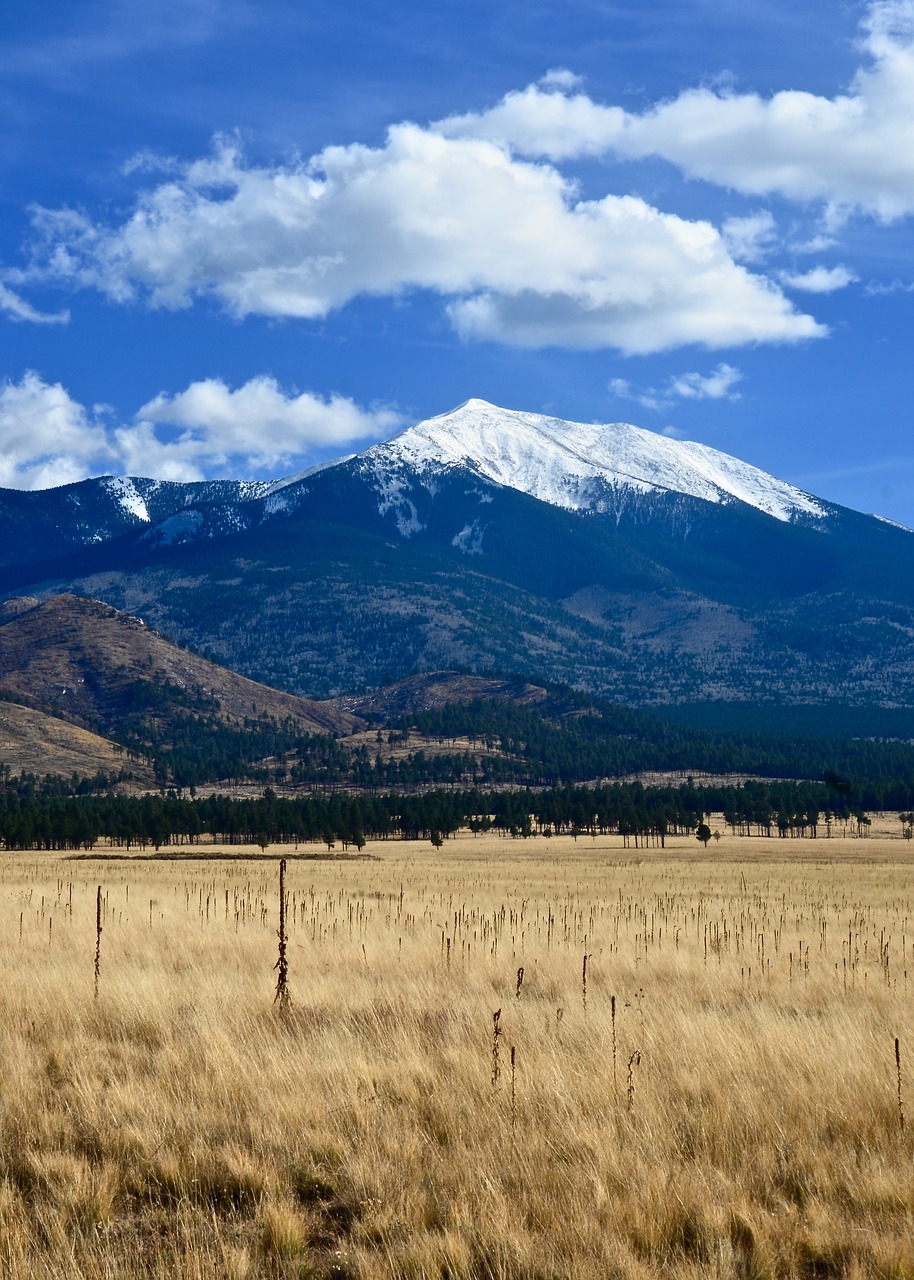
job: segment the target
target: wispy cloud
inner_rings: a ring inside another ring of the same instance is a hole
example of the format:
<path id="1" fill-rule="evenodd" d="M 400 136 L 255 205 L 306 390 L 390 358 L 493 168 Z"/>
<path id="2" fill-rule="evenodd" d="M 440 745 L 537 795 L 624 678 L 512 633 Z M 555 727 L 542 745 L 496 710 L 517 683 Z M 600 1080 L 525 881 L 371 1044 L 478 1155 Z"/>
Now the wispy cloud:
<path id="1" fill-rule="evenodd" d="M 765 260 L 777 245 L 778 237 L 775 219 L 769 211 L 759 211 L 750 215 L 739 217 L 732 217 L 725 220 L 722 227 L 722 235 L 724 242 L 735 260 L 748 263 L 757 263 Z"/>
<path id="2" fill-rule="evenodd" d="M 739 393 L 733 389 L 742 378 L 742 374 L 737 368 L 722 362 L 710 375 L 704 376 L 694 372 L 686 373 L 672 380 L 670 390 L 673 395 L 690 399 L 723 399 L 734 400 L 739 398 Z"/>
<path id="3" fill-rule="evenodd" d="M 16 321 L 40 324 L 65 324 L 69 322 L 70 314 L 67 310 L 54 313 L 41 312 L 32 306 L 23 298 L 0 282 L 0 311 Z"/>
<path id="4" fill-rule="evenodd" d="M 671 401 L 668 395 L 654 388 L 637 389 L 633 387 L 629 380 L 621 378 L 612 378 L 609 384 L 609 391 L 617 398 L 634 402 L 652 411 L 658 412 L 668 407 Z"/>
<path id="5" fill-rule="evenodd" d="M 8 81 L 25 78 L 61 85 L 93 68 L 106 66 L 152 50 L 165 50 L 205 43 L 221 30 L 256 20 L 247 0 L 141 0 L 112 0 L 100 5 L 75 7 L 71 29 L 67 30 L 66 14 L 62 12 L 52 35 L 20 41 L 6 40 L 0 48 L 0 71 Z"/>
<path id="6" fill-rule="evenodd" d="M 630 400 L 654 412 L 666 412 L 678 399 L 699 400 L 738 400 L 741 394 L 734 389 L 743 376 L 739 369 L 722 362 L 708 376 L 695 372 L 688 372 L 671 377 L 665 387 L 660 389 L 651 387 L 642 389 L 634 388 L 629 381 L 621 378 L 612 379 L 609 385 L 610 392 L 621 399 Z M 666 427 L 663 433 L 677 437 L 676 427 Z"/>
<path id="7" fill-rule="evenodd" d="M 856 281 L 858 277 L 846 267 L 840 265 L 830 268 L 819 266 L 801 273 L 780 272 L 778 277 L 783 284 L 790 288 L 816 294 L 830 293 L 844 288 Z"/>
<path id="8" fill-rule="evenodd" d="M 896 279 L 885 283 L 871 282 L 864 285 L 864 292 L 871 296 L 881 296 L 899 293 L 914 293 L 914 282 Z"/>

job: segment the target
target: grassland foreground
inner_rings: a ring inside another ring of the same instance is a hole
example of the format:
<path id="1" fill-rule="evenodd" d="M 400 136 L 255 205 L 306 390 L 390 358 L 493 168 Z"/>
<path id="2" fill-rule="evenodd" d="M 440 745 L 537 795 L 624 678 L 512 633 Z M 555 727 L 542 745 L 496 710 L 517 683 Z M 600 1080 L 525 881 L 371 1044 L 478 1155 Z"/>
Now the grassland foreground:
<path id="1" fill-rule="evenodd" d="M 58 856 L 8 853 L 0 861 L 0 1134 L 0 1272 L 14 1280 L 60 1277 L 518 1277 L 914 1277 L 914 1012 L 914 852 L 895 815 L 875 816 L 867 838 L 784 839 L 722 835 L 704 850 L 693 837 L 669 839 L 666 849 L 623 849 L 620 837 L 529 839 L 460 835 L 439 849 L 407 841 L 369 843 L 365 858 L 294 858 L 294 848 L 188 850 L 192 858 Z M 275 1004 L 279 855 L 286 854 L 289 1006 Z"/>

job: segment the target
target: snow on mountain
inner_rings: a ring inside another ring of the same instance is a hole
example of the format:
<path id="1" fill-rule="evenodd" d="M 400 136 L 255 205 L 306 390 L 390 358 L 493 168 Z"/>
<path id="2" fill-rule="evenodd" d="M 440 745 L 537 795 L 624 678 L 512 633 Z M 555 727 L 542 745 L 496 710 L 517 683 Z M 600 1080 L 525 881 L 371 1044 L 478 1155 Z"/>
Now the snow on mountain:
<path id="1" fill-rule="evenodd" d="M 151 518 L 145 499 L 139 492 L 133 479 L 128 477 L 105 477 L 104 482 L 105 486 L 122 508 L 126 512 L 145 523 L 150 522 Z"/>
<path id="2" fill-rule="evenodd" d="M 624 423 L 598 425 L 570 422 L 542 415 L 503 409 L 473 398 L 455 410 L 410 427 L 388 441 L 368 448 L 358 456 L 360 468 L 372 470 L 382 490 L 382 505 L 400 505 L 404 469 L 419 471 L 427 487 L 436 469 L 462 467 L 500 485 L 519 490 L 545 502 L 576 511 L 604 511 L 613 509 L 613 497 L 626 488 L 644 493 L 662 491 L 684 494 L 718 504 L 737 499 L 781 521 L 827 518 L 830 509 L 810 495 L 738 459 L 699 443 L 676 440 Z"/>
<path id="3" fill-rule="evenodd" d="M 341 465 L 351 460 L 355 455 L 346 456 L 317 464 L 292 475 L 266 484 L 263 492 L 260 496 L 264 498 L 264 508 L 267 515 L 284 514 L 294 509 L 296 502 L 294 494 L 289 492 L 295 485 L 324 471 Z"/>
<path id="4" fill-rule="evenodd" d="M 906 532 L 912 532 L 911 528 L 885 516 L 875 513 L 871 513 L 873 518 L 883 523 Z"/>
<path id="5" fill-rule="evenodd" d="M 289 481 L 276 482 L 239 480 L 217 480 L 188 482 L 164 481 L 141 477 L 125 477 L 105 476 L 99 481 L 125 515 L 143 523 L 152 523 L 166 517 L 175 509 L 208 502 L 222 503 L 229 502 L 242 503 L 262 498 Z"/>
<path id="6" fill-rule="evenodd" d="M 313 465 L 297 473 L 265 484 L 262 496 L 271 497 L 282 490 L 311 477 L 329 468 L 333 468 L 351 460 L 356 455 L 351 454 Z"/>

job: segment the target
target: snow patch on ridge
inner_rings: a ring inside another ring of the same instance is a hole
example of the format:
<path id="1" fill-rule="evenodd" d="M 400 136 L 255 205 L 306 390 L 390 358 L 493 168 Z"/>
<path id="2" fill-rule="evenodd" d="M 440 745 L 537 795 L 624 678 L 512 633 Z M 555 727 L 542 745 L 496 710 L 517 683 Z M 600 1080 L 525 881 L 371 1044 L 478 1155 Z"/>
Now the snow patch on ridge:
<path id="1" fill-rule="evenodd" d="M 371 451 L 358 456 L 361 470 L 367 469 L 371 472 L 378 495 L 377 511 L 382 517 L 390 511 L 393 515 L 400 535 L 406 538 L 425 529 L 415 504 L 408 495 L 411 487 L 411 478 L 401 460 L 395 456 L 387 457 L 383 455 L 372 459 L 366 464 L 365 460 Z M 437 483 L 434 476 L 423 476 L 425 490 L 433 495 L 437 490 Z"/>
<path id="2" fill-rule="evenodd" d="M 876 513 L 871 513 L 873 518 L 891 526 L 907 532 L 914 532 L 908 527 L 892 519 Z"/>
<path id="3" fill-rule="evenodd" d="M 297 473 L 263 485 L 260 493 L 254 496 L 261 497 L 271 497 L 283 490 L 299 482 L 309 478 L 325 470 L 333 468 L 351 460 L 356 455 L 350 454 L 317 464 Z"/>
<path id="4" fill-rule="evenodd" d="M 125 511 L 143 523 L 151 523 L 151 517 L 145 500 L 139 492 L 131 478 L 117 477 L 108 477 L 105 481 L 106 487 L 121 507 Z"/>

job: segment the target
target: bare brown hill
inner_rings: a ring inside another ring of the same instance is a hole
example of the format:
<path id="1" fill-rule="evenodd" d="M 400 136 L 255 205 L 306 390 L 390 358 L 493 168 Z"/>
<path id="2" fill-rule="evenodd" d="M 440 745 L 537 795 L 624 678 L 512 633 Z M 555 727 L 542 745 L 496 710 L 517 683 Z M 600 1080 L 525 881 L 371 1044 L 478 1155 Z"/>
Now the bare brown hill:
<path id="1" fill-rule="evenodd" d="M 482 699 L 528 706 L 535 706 L 546 702 L 549 695 L 544 688 L 521 679 L 499 680 L 452 672 L 440 671 L 416 675 L 363 695 L 348 696 L 341 700 L 344 708 L 355 715 L 385 722 L 423 711 L 438 710 L 452 703 L 462 703 Z"/>
<path id="2" fill-rule="evenodd" d="M 132 786 L 144 789 L 154 785 L 153 772 L 147 762 L 133 758 L 128 760 L 120 745 L 68 722 L 36 710 L 13 703 L 0 702 L 0 764 L 5 765 L 13 775 L 32 774 L 42 779 L 48 774 L 69 778 L 75 774 L 81 778 L 91 778 L 101 773 L 117 778 L 125 777 Z"/>
<path id="3" fill-rule="evenodd" d="M 115 732 L 126 716 L 140 715 L 165 727 L 170 719 L 197 714 L 228 726 L 241 726 L 246 719 L 268 719 L 278 723 L 289 722 L 297 732 L 351 732 L 363 726 L 354 714 L 335 703 L 314 702 L 263 686 L 176 646 L 136 618 L 98 601 L 64 593 L 37 604 L 32 601 L 9 602 L 0 621 L 0 696 L 55 715 L 94 732 Z"/>

